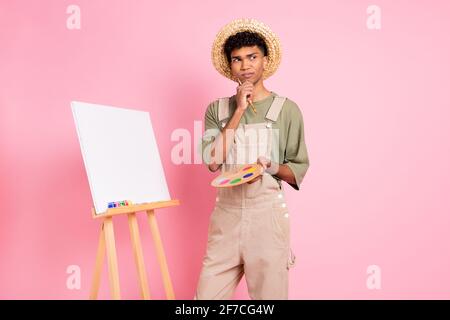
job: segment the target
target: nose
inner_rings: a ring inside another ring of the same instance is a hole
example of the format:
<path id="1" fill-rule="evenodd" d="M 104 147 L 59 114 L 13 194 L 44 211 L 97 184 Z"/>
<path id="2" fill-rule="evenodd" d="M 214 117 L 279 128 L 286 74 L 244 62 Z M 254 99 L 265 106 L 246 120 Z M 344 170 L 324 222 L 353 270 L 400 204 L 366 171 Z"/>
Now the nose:
<path id="1" fill-rule="evenodd" d="M 244 58 L 241 65 L 241 70 L 245 70 L 248 69 L 248 63 Z"/>

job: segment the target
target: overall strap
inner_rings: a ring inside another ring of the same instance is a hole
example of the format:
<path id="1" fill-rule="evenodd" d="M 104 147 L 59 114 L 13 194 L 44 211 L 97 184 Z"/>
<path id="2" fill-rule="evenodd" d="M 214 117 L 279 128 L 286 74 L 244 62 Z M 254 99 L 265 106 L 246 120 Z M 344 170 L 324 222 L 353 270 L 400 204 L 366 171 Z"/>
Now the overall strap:
<path id="1" fill-rule="evenodd" d="M 218 118 L 219 122 L 220 122 L 229 118 L 229 97 L 225 97 L 223 98 L 219 98 L 218 114 Z"/>
<path id="2" fill-rule="evenodd" d="M 285 101 L 286 101 L 286 97 L 282 97 L 277 95 L 274 98 L 274 99 L 266 114 L 266 116 L 265 118 L 274 122 L 276 122 L 279 114 Z"/>

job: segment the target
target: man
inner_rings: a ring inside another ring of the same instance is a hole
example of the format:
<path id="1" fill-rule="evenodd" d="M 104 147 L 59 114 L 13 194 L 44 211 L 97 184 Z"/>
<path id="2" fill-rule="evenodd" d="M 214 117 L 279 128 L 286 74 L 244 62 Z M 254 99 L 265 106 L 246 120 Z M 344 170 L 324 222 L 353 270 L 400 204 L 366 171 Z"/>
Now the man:
<path id="1" fill-rule="evenodd" d="M 239 19 L 228 24 L 217 34 L 212 50 L 213 65 L 222 75 L 238 83 L 235 95 L 217 100 L 209 104 L 205 116 L 205 132 L 202 143 L 203 157 L 210 171 L 215 172 L 220 168 L 223 172 L 232 171 L 244 164 L 258 162 L 263 170 L 263 174 L 247 183 L 227 188 L 219 188 L 215 207 L 211 216 L 208 232 L 208 244 L 196 292 L 195 299 L 230 299 L 244 274 L 251 299 L 288 299 L 288 272 L 295 262 L 295 256 L 290 247 L 290 235 L 289 214 L 284 198 L 282 179 L 297 190 L 310 166 L 305 141 L 302 112 L 294 102 L 265 88 L 263 81 L 275 72 L 281 60 L 281 50 L 278 38 L 266 25 L 253 19 Z"/>

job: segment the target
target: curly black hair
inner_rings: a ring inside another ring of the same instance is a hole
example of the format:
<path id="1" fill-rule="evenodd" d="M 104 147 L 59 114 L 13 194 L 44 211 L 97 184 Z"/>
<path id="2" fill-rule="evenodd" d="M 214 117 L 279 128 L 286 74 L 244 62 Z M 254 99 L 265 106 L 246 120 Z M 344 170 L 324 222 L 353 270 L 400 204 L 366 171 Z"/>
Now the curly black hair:
<path id="1" fill-rule="evenodd" d="M 226 41 L 224 45 L 224 50 L 229 64 L 231 61 L 231 52 L 236 49 L 240 49 L 240 48 L 249 46 L 251 47 L 257 45 L 266 57 L 267 55 L 267 46 L 264 40 L 258 33 L 246 31 L 243 31 L 229 37 Z"/>

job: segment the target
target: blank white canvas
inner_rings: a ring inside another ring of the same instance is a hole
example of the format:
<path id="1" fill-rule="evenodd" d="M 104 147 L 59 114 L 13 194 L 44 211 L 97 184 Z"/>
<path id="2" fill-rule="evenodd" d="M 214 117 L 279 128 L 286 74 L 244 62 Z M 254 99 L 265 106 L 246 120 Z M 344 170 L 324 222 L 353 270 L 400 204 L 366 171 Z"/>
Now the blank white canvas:
<path id="1" fill-rule="evenodd" d="M 149 114 L 148 112 L 114 107 L 82 102 L 72 101 L 71 105 L 86 171 L 95 208 L 97 214 L 105 212 L 108 206 L 108 202 L 130 200 L 135 204 L 170 200 L 170 197 L 161 161 Z"/>

